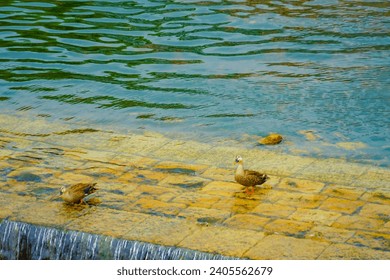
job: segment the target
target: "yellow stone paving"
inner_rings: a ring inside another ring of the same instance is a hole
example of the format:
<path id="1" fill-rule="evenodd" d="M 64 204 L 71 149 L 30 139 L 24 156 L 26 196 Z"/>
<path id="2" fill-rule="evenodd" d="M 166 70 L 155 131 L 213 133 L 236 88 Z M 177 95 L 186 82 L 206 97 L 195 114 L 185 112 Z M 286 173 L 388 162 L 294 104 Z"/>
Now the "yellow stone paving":
<path id="1" fill-rule="evenodd" d="M 334 227 L 323 226 L 319 225 L 321 226 L 314 226 L 307 235 L 309 237 L 315 240 L 324 241 L 330 241 L 336 243 L 344 243 L 355 234 L 355 231 L 343 229 L 336 228 Z"/>
<path id="2" fill-rule="evenodd" d="M 363 201 L 353 201 L 345 199 L 338 198 L 334 198 L 330 197 L 332 198 L 327 198 L 321 205 L 318 209 L 343 213 L 348 214 L 352 214 L 365 204 Z"/>
<path id="3" fill-rule="evenodd" d="M 289 236 L 293 236 L 300 237 L 305 236 L 306 232 L 307 232 L 314 226 L 314 222 L 306 222 L 290 220 L 277 219 L 265 225 L 265 230 L 268 232 L 279 234 L 284 234 Z"/>
<path id="4" fill-rule="evenodd" d="M 269 203 L 261 203 L 251 211 L 252 213 L 263 216 L 279 218 L 286 218 L 296 211 L 296 208 L 292 207 Z"/>
<path id="5" fill-rule="evenodd" d="M 370 247 L 376 249 L 386 248 L 390 248 L 390 233 L 384 234 L 386 233 L 374 233 L 359 231 L 357 231 L 355 235 L 349 239 L 348 239 L 347 243 L 350 244 L 354 245 Z"/>
<path id="6" fill-rule="evenodd" d="M 359 188 L 353 187 L 349 187 L 341 185 L 334 184 L 330 184 L 321 192 L 325 195 L 332 197 L 342 198 L 352 200 L 358 200 L 366 191 L 367 190 Z"/>
<path id="7" fill-rule="evenodd" d="M 366 201 L 377 203 L 381 204 L 390 205 L 390 189 L 380 189 L 374 191 L 365 193 L 361 198 L 361 200 Z"/>
<path id="8" fill-rule="evenodd" d="M 297 211 L 293 213 L 290 217 L 291 219 L 299 221 L 311 222 L 315 222 L 317 224 L 324 225 L 328 225 L 328 226 L 332 225 L 335 220 L 341 216 L 341 214 L 336 212 L 320 210 L 321 209 L 297 209 Z"/>
<path id="9" fill-rule="evenodd" d="M 263 151 L 261 147 L 250 148 L 223 144 L 219 145 L 171 139 L 156 133 L 147 132 L 143 135 L 131 134 L 119 134 L 106 131 L 70 128 L 66 125 L 53 124 L 39 120 L 0 115 L 0 219 L 9 219 L 70 230 L 75 230 L 170 246 L 175 246 L 236 257 L 254 259 L 390 259 L 390 170 L 383 168 L 336 159 L 315 159 Z M 235 182 L 233 161 L 236 154 L 243 155 L 247 167 L 269 174 L 270 178 L 262 187 L 256 188 L 253 196 L 243 193 L 244 188 Z M 99 190 L 89 205 L 67 205 L 58 198 L 59 187 L 79 182 L 97 182 Z"/>
<path id="10" fill-rule="evenodd" d="M 283 178 L 279 184 L 278 187 L 284 189 L 290 190 L 291 191 L 295 191 L 307 193 L 320 193 L 323 188 L 325 184 L 321 182 L 317 182 L 313 181 L 298 179 L 287 178 Z"/>
<path id="11" fill-rule="evenodd" d="M 63 203 L 55 202 L 46 202 L 43 208 L 41 201 L 37 200 L 37 201 L 29 203 L 24 207 L 15 211 L 11 217 L 13 220 L 26 222 L 27 223 L 43 225 L 48 226 L 52 226 L 56 227 L 60 225 L 65 225 L 70 222 L 80 217 L 89 211 L 92 211 L 88 207 L 77 205 L 72 207 L 72 206 Z"/>
<path id="12" fill-rule="evenodd" d="M 343 228 L 353 230 L 361 230 L 374 231 L 378 231 L 383 227 L 384 223 L 384 221 L 377 219 L 368 218 L 356 215 L 343 215 L 332 224 L 333 227 L 339 228 Z"/>
<path id="13" fill-rule="evenodd" d="M 359 214 L 362 216 L 364 216 L 376 219 L 387 221 L 390 219 L 390 205 L 384 205 L 372 203 L 367 203 L 369 204 L 364 205 L 361 210 Z"/>
<path id="14" fill-rule="evenodd" d="M 270 219 L 271 218 L 267 218 L 256 216 L 258 215 L 244 214 L 236 214 L 230 218 L 225 221 L 224 224 L 228 225 L 228 226 L 240 229 L 247 229 L 260 231 L 263 230 L 265 225 L 269 223 Z"/>
<path id="15" fill-rule="evenodd" d="M 368 259 L 379 259 L 388 260 L 390 257 L 389 251 L 378 250 L 372 249 L 368 247 L 364 247 L 352 245 L 335 243 L 326 248 L 323 253 L 321 253 L 318 259 L 324 259 L 322 260 L 333 259 L 355 260 Z"/>
<path id="16" fill-rule="evenodd" d="M 231 212 L 229 211 L 217 209 L 212 209 L 193 206 L 189 206 L 181 211 L 180 213 L 179 211 L 179 216 L 183 216 L 188 218 L 189 219 L 195 219 L 198 221 L 207 223 L 211 222 L 213 223 L 218 222 L 216 221 L 221 222 L 225 220 L 231 216 Z"/>
<path id="17" fill-rule="evenodd" d="M 191 249 L 203 251 L 211 253 L 217 253 L 228 256 L 242 256 L 248 250 L 257 244 L 264 236 L 263 232 L 248 230 L 238 229 L 223 227 L 205 227 L 198 231 L 197 231 L 183 240 L 179 245 L 180 246 L 186 247 Z"/>
<path id="18" fill-rule="evenodd" d="M 329 246 L 328 242 L 317 241 L 308 239 L 302 239 L 280 235 L 273 234 L 266 237 L 245 253 L 245 257 L 246 256 L 252 259 L 315 259 Z"/>
<path id="19" fill-rule="evenodd" d="M 199 230 L 200 226 L 183 219 L 175 218 L 168 218 L 162 217 L 150 216 L 141 223 L 138 223 L 130 227 L 126 233 L 123 237 L 125 239 L 141 241 L 157 244 L 162 244 L 168 246 L 177 246 L 181 241 L 195 232 Z"/>
<path id="20" fill-rule="evenodd" d="M 149 216 L 145 214 L 139 213 L 132 213 L 132 215 L 125 211 L 121 211 L 117 210 L 104 208 L 95 207 L 78 218 L 73 220 L 64 227 L 69 230 L 74 230 L 98 234 L 108 235 L 117 238 L 121 238 L 135 225 L 144 222 Z"/>

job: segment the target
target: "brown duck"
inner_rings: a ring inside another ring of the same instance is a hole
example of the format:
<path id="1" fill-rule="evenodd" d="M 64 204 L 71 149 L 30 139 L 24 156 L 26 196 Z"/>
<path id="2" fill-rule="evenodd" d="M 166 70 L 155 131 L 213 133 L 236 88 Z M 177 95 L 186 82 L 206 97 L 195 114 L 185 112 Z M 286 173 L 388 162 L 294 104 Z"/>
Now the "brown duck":
<path id="1" fill-rule="evenodd" d="M 269 178 L 266 174 L 262 174 L 256 171 L 246 170 L 244 170 L 243 164 L 243 160 L 241 156 L 237 156 L 234 163 L 238 164 L 237 168 L 235 172 L 235 180 L 240 184 L 246 187 L 244 191 L 248 194 L 253 194 L 254 192 L 254 188 L 256 185 L 260 185 L 267 181 Z M 249 187 L 251 187 L 251 191 L 249 191 Z"/>
<path id="2" fill-rule="evenodd" d="M 86 203 L 84 199 L 88 196 L 94 193 L 97 189 L 96 186 L 95 188 L 96 183 L 78 183 L 67 188 L 63 186 L 60 191 L 60 195 L 65 202 L 70 203 Z"/>

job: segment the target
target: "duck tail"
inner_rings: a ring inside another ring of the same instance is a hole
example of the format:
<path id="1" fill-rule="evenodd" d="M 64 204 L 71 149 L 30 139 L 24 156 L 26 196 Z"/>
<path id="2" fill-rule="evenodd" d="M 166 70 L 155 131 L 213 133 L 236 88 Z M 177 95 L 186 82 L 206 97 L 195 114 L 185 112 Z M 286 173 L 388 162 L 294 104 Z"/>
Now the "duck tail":
<path id="1" fill-rule="evenodd" d="M 89 194 L 93 193 L 97 190 L 99 189 L 95 187 L 97 183 L 93 183 L 91 184 L 85 189 L 85 193 Z"/>

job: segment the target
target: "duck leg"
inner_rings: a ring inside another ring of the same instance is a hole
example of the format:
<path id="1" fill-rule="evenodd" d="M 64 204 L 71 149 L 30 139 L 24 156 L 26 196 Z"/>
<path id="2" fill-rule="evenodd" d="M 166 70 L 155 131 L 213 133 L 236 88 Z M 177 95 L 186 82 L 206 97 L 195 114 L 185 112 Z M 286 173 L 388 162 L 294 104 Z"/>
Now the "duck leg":
<path id="1" fill-rule="evenodd" d="M 92 193 L 88 195 L 86 195 L 82 200 L 81 198 L 80 204 L 84 204 L 89 205 L 87 201 L 88 201 L 92 198 L 96 196 L 96 193 Z"/>
<path id="2" fill-rule="evenodd" d="M 245 192 L 246 192 L 247 195 L 253 195 L 255 190 L 255 187 L 253 186 L 249 186 L 251 187 L 247 187 Z"/>
<path id="3" fill-rule="evenodd" d="M 88 198 L 87 200 L 87 196 L 83 198 L 82 198 L 79 203 L 79 205 L 85 205 L 89 206 L 89 204 L 87 202 Z"/>
<path id="4" fill-rule="evenodd" d="M 246 187 L 245 189 L 245 193 L 248 195 L 252 195 L 254 192 L 254 187 L 253 186 L 251 187 Z"/>

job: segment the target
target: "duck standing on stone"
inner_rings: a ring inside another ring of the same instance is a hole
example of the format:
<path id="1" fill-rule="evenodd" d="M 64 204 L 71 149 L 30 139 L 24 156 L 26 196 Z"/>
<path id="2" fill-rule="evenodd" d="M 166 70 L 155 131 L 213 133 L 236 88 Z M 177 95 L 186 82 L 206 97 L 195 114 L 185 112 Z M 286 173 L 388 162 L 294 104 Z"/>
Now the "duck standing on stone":
<path id="1" fill-rule="evenodd" d="M 243 159 L 241 156 L 237 156 L 234 163 L 238 164 L 237 168 L 235 172 L 235 181 L 242 185 L 246 187 L 244 191 L 248 194 L 253 194 L 254 192 L 254 188 L 256 185 L 260 185 L 267 181 L 269 178 L 266 174 L 262 174 L 256 171 L 246 170 L 244 170 L 243 163 Z M 249 191 L 250 186 L 251 187 L 251 191 Z"/>
<path id="2" fill-rule="evenodd" d="M 85 203 L 86 205 L 85 198 L 86 198 L 92 194 L 98 189 L 95 187 L 96 183 L 78 183 L 67 188 L 63 186 L 60 191 L 60 195 L 65 202 L 70 203 Z"/>

